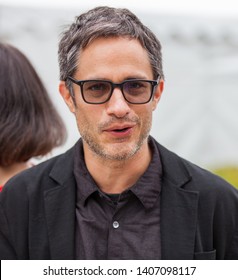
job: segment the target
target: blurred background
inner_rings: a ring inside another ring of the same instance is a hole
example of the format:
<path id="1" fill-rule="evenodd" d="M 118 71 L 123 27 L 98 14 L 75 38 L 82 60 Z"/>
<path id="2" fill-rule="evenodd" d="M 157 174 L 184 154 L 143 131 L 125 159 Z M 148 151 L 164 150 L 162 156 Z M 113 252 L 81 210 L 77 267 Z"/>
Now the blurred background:
<path id="1" fill-rule="evenodd" d="M 76 142 L 79 136 L 74 116 L 69 112 L 58 92 L 59 73 L 57 59 L 57 52 L 59 36 L 64 27 L 72 22 L 74 17 L 98 5 L 104 5 L 129 8 L 133 12 L 157 35 L 162 44 L 163 60 L 166 81 L 163 95 L 154 117 L 152 134 L 160 143 L 181 156 L 193 162 L 222 176 L 238 188 L 238 27 L 238 10 L 235 0 L 224 0 L 216 1 L 212 0 L 188 1 L 165 0 L 161 1 L 151 0 L 143 1 L 129 0 L 125 1 L 107 0 L 92 0 L 88 1 L 72 0 L 63 1 L 45 0 L 39 1 L 15 0 L 0 0 L 0 41 L 12 44 L 17 47 L 30 59 L 46 86 L 55 105 L 63 118 L 68 130 L 68 140 L 64 146 L 56 149 L 47 158 L 64 152 Z"/>

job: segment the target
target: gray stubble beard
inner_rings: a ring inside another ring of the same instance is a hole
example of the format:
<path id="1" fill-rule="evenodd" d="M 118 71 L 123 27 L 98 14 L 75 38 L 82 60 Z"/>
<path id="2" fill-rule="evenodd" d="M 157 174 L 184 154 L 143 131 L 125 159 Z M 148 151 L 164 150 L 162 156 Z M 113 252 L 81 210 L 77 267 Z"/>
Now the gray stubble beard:
<path id="1" fill-rule="evenodd" d="M 88 146 L 91 151 L 98 157 L 105 161 L 109 160 L 110 161 L 115 161 L 122 162 L 127 160 L 133 157 L 141 148 L 145 141 L 149 140 L 148 139 L 151 128 L 152 121 L 148 118 L 146 122 L 146 129 L 140 136 L 137 142 L 131 151 L 122 153 L 118 152 L 113 154 L 109 154 L 105 148 L 101 145 L 96 142 L 90 134 L 91 133 L 86 133 L 91 129 L 88 126 L 85 132 L 84 128 L 84 132 L 80 131 L 80 134 L 83 140 Z M 100 128 L 106 126 L 107 125 L 102 125 L 99 129 L 100 132 L 104 129 Z M 135 123 L 140 124 L 141 123 L 139 119 L 137 119 Z"/>

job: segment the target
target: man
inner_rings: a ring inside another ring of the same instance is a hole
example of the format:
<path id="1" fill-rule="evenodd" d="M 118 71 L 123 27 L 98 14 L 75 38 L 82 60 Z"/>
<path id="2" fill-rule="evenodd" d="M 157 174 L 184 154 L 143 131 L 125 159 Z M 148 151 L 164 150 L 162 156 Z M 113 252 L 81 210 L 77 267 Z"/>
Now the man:
<path id="1" fill-rule="evenodd" d="M 129 10 L 104 7 L 98 7 L 78 17 L 74 23 L 63 33 L 59 46 L 60 81 L 59 90 L 70 111 L 75 115 L 81 138 L 73 148 L 64 154 L 39 165 L 17 176 L 8 183 L 1 194 L 0 203 L 0 255 L 2 259 L 238 259 L 238 193 L 234 188 L 221 179 L 179 157 L 166 149 L 149 136 L 153 113 L 159 102 L 164 86 L 160 43 L 150 30 L 141 23 Z"/>

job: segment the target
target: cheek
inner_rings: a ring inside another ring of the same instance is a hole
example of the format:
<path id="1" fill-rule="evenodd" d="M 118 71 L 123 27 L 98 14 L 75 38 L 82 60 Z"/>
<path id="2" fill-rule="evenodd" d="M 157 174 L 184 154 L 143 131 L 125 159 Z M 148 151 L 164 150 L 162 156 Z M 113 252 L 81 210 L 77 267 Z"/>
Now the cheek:
<path id="1" fill-rule="evenodd" d="M 84 113 L 82 109 L 77 107 L 75 113 L 75 115 L 77 123 L 78 129 L 81 131 L 84 127 L 85 126 L 87 125 L 88 121 L 85 114 Z"/>
<path id="2" fill-rule="evenodd" d="M 143 110 L 140 110 L 142 111 L 138 114 L 142 116 L 142 118 L 149 119 L 147 118 L 151 118 L 153 111 L 154 104 L 153 101 L 148 104 L 145 104 Z"/>
<path id="3" fill-rule="evenodd" d="M 98 121 L 99 121 L 99 116 L 97 116 L 97 114 L 94 108 L 91 108 L 77 107 L 75 115 L 76 115 L 77 124 L 80 131 L 85 131 L 85 130 L 89 131 L 93 131 L 96 129 Z"/>
<path id="4" fill-rule="evenodd" d="M 136 113 L 139 118 L 140 122 L 140 126 L 144 128 L 145 127 L 150 126 L 150 125 L 152 118 L 152 104 L 148 105 L 142 105 L 146 107 L 143 108 L 143 110 L 140 110 L 136 112 Z"/>
<path id="5" fill-rule="evenodd" d="M 143 124 L 145 128 L 146 126 L 148 130 L 148 127 L 150 129 L 152 121 L 152 111 L 148 111 L 147 114 L 144 115 Z"/>

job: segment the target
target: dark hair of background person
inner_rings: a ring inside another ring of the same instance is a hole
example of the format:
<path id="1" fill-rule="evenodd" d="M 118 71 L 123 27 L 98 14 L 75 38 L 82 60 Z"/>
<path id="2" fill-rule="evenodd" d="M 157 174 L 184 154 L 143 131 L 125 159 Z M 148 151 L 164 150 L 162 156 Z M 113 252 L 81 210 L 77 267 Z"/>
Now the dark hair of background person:
<path id="1" fill-rule="evenodd" d="M 33 157 L 43 156 L 49 153 L 55 147 L 62 145 L 66 139 L 66 131 L 64 123 L 54 107 L 42 82 L 32 65 L 25 55 L 16 48 L 8 44 L 0 43 L 0 166 L 8 166 L 14 163 L 26 161 Z"/>

